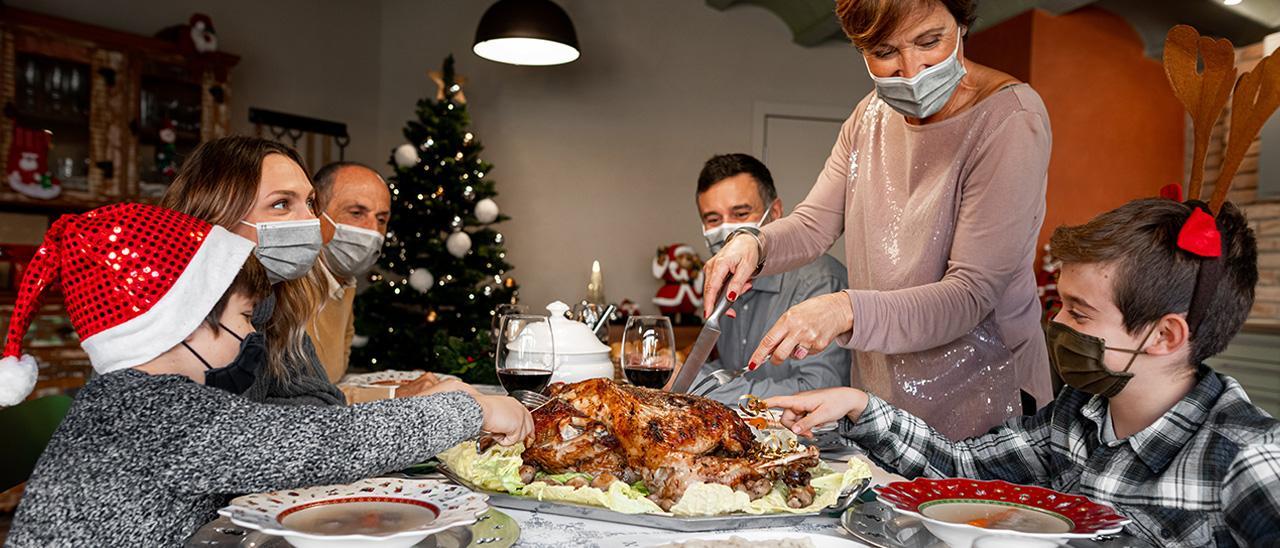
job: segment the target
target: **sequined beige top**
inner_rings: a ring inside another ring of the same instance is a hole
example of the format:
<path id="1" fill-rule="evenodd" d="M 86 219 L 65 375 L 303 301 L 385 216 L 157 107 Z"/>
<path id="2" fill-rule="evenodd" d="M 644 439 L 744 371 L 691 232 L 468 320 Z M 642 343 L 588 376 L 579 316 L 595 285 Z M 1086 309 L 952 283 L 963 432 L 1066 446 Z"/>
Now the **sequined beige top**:
<path id="1" fill-rule="evenodd" d="M 843 126 L 828 161 L 807 198 L 789 215 L 764 227 L 767 260 L 762 276 L 786 271 L 818 258 L 844 233 L 854 324 L 837 342 L 855 351 L 850 382 L 922 418 L 953 439 L 979 433 L 1020 411 L 1018 388 L 1028 391 L 1042 406 L 1052 398 L 1048 364 L 1033 269 L 1037 236 L 1043 220 L 1051 135 L 1047 111 L 1037 93 L 1024 83 L 1006 87 L 952 118 L 926 125 L 912 125 L 873 94 L 862 100 Z"/>

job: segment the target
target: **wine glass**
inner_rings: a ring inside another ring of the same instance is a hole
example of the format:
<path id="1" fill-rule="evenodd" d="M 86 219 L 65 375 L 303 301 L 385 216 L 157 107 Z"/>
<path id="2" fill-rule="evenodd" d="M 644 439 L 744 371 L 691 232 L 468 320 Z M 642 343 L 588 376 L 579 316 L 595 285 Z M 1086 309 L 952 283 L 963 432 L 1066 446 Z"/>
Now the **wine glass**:
<path id="1" fill-rule="evenodd" d="M 548 318 L 544 316 L 520 314 L 501 315 L 495 353 L 495 363 L 500 383 L 509 393 L 518 390 L 541 392 L 550 382 L 556 366 L 554 339 Z"/>
<path id="2" fill-rule="evenodd" d="M 529 314 L 526 305 L 507 303 L 503 303 L 496 306 L 494 310 L 491 314 L 491 340 L 497 340 L 499 335 L 500 322 L 504 316 L 512 314 Z"/>
<path id="3" fill-rule="evenodd" d="M 643 387 L 659 389 L 666 385 L 674 370 L 676 359 L 675 352 L 674 333 L 670 320 L 663 316 L 633 316 L 628 319 L 622 335 L 622 367 L 624 375 L 632 384 Z"/>

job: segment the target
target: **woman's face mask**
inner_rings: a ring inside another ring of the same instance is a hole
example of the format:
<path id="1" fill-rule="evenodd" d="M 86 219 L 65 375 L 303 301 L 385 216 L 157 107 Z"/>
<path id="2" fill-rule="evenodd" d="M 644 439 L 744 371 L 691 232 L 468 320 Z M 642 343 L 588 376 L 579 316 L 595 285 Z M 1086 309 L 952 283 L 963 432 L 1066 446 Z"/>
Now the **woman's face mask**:
<path id="1" fill-rule="evenodd" d="M 336 222 L 326 213 L 321 214 L 335 229 L 333 237 L 323 248 L 329 269 L 338 277 L 353 278 L 368 272 L 379 259 L 385 237 L 379 232 Z"/>
<path id="2" fill-rule="evenodd" d="M 905 116 L 921 119 L 930 117 L 940 111 L 954 92 L 967 70 L 958 58 L 958 54 L 964 27 L 958 27 L 956 45 L 951 54 L 943 61 L 927 68 L 910 78 L 900 77 L 879 77 L 872 73 L 865 57 L 869 74 L 874 83 L 878 97 L 892 108 Z"/>
<path id="3" fill-rule="evenodd" d="M 312 267 L 323 245 L 319 219 L 251 223 L 241 219 L 240 223 L 256 228 L 257 234 L 257 246 L 253 252 L 267 272 L 269 281 L 273 284 L 288 280 L 295 280 L 304 276 Z"/>
<path id="4" fill-rule="evenodd" d="M 235 394 L 242 394 L 250 388 L 256 379 L 258 374 L 266 366 L 267 354 L 265 340 L 261 334 L 255 331 L 241 337 L 219 321 L 219 327 L 240 341 L 240 349 L 236 357 L 228 364 L 215 368 L 211 364 L 184 341 L 182 345 L 186 348 L 206 367 L 205 384 Z"/>
<path id="5" fill-rule="evenodd" d="M 1125 349 L 1106 346 L 1104 339 L 1083 333 L 1056 321 L 1051 321 L 1046 331 L 1046 339 L 1048 347 L 1050 362 L 1067 385 L 1084 392 L 1110 398 L 1116 396 L 1133 376 L 1129 371 L 1138 355 L 1147 354 L 1143 347 L 1155 329 L 1154 325 L 1136 349 Z M 1122 371 L 1112 371 L 1104 365 L 1105 354 L 1107 350 L 1132 354 Z"/>

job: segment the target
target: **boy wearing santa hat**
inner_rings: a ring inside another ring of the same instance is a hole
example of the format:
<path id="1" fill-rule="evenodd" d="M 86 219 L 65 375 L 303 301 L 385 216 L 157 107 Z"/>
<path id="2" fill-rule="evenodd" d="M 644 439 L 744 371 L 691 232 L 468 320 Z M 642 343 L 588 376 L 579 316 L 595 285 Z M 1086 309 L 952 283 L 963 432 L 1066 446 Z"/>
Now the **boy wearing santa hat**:
<path id="1" fill-rule="evenodd" d="M 270 290 L 263 268 L 250 258 L 254 244 L 219 227 L 167 209 L 137 204 L 119 204 L 59 219 L 51 228 L 23 278 L 0 365 L 0 405 L 15 405 L 31 391 L 36 375 L 34 359 L 21 353 L 21 342 L 46 287 L 60 283 L 73 324 L 98 375 L 83 388 L 40 459 L 28 483 L 7 541 L 7 546 L 179 545 L 211 518 L 229 495 L 351 481 L 414 464 L 485 430 L 497 434 L 502 443 L 515 443 L 533 431 L 529 412 L 511 398 L 478 395 L 460 383 L 446 383 L 432 395 L 346 407 L 295 407 L 258 404 L 203 384 L 214 375 L 232 375 L 246 355 L 262 351 L 262 341 L 248 322 L 254 303 Z"/>

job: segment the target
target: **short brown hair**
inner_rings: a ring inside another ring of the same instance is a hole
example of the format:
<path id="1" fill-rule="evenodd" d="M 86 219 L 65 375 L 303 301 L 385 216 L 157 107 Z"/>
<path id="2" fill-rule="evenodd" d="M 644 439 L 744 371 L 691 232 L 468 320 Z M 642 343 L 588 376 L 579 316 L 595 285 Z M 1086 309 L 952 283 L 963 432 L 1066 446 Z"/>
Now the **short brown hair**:
<path id="1" fill-rule="evenodd" d="M 1051 252 L 1065 264 L 1107 264 L 1116 266 L 1112 286 L 1113 301 L 1122 314 L 1125 328 L 1131 335 L 1167 314 L 1188 312 L 1202 258 L 1176 247 L 1179 231 L 1192 212 L 1192 205 L 1161 198 L 1138 199 L 1100 215 L 1083 225 L 1056 228 L 1050 240 Z M 1223 350 L 1245 322 L 1254 301 L 1254 289 L 1258 279 L 1256 239 L 1244 215 L 1236 206 L 1227 201 L 1216 216 L 1217 226 L 1222 238 L 1223 277 L 1214 289 L 1209 307 L 1199 327 L 1190 336 L 1190 362 L 1196 365 Z"/>
<path id="2" fill-rule="evenodd" d="M 218 333 L 218 325 L 232 295 L 239 295 L 249 299 L 256 304 L 267 298 L 271 293 L 271 285 L 264 268 L 255 256 L 250 256 L 246 260 L 239 273 L 203 321 L 204 324 Z"/>
<path id="3" fill-rule="evenodd" d="M 975 18 L 975 0 L 836 0 L 835 13 L 845 34 L 858 49 L 868 50 L 886 41 L 902 22 L 910 17 L 912 13 L 918 9 L 937 3 L 942 5 L 955 19 L 958 24 L 970 28 Z"/>

